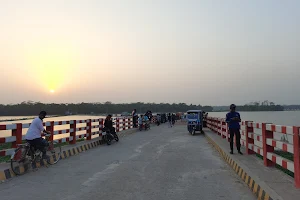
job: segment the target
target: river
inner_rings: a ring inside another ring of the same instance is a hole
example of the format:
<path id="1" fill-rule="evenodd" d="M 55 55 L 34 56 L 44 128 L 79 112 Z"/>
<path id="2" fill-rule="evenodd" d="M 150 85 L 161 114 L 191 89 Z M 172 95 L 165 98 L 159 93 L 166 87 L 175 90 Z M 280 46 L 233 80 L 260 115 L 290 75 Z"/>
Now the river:
<path id="1" fill-rule="evenodd" d="M 271 123 L 279 125 L 296 126 L 300 126 L 300 111 L 269 111 L 267 112 L 240 112 L 241 118 L 243 121 L 247 121 L 247 120 L 256 122 L 260 122 Z M 215 117 L 220 117 L 225 118 L 226 114 L 226 112 L 210 112 L 209 111 L 208 116 Z"/>

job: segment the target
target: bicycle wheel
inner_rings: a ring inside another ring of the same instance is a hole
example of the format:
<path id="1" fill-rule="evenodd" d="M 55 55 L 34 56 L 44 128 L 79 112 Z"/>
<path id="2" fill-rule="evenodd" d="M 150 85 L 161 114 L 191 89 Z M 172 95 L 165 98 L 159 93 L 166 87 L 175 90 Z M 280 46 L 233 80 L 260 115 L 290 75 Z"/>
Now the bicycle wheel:
<path id="1" fill-rule="evenodd" d="M 21 147 L 17 148 L 11 157 L 11 168 L 13 172 L 17 175 L 21 175 L 27 172 L 31 167 L 31 153 L 29 150 L 29 148 L 28 148 Z"/>
<path id="2" fill-rule="evenodd" d="M 53 141 L 49 142 L 49 147 L 48 145 L 47 151 L 46 153 L 49 158 L 47 159 L 47 163 L 52 165 L 57 163 L 61 158 L 61 147 L 57 141 Z"/>

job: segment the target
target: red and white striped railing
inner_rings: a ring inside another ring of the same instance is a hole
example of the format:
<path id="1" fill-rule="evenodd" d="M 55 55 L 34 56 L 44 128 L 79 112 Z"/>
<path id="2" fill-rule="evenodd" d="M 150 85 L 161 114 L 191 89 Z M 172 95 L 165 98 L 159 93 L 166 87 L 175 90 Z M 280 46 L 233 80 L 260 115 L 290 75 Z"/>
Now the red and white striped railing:
<path id="1" fill-rule="evenodd" d="M 241 121 L 241 145 L 245 146 L 246 150 L 246 154 L 258 154 L 263 156 L 264 164 L 266 166 L 273 166 L 277 164 L 286 169 L 294 173 L 295 185 L 298 188 L 300 188 L 300 138 L 299 133 L 300 127 L 296 126 L 286 126 L 276 125 L 268 123 L 255 123 L 251 121 Z M 208 128 L 219 134 L 221 136 L 229 141 L 230 135 L 228 130 L 228 126 L 224 118 L 207 117 L 207 124 Z M 293 161 L 285 158 L 279 155 L 274 153 L 276 149 L 293 154 Z M 289 138 L 286 140 L 281 140 L 279 136 L 284 136 L 284 138 Z"/>
<path id="2" fill-rule="evenodd" d="M 100 119 L 75 120 L 65 121 L 55 121 L 47 122 L 43 123 L 47 130 L 52 132 L 52 137 L 51 135 L 50 140 L 59 141 L 57 142 L 61 143 L 67 142 L 71 144 L 76 144 L 77 139 L 83 139 L 90 140 L 93 138 L 102 136 L 102 131 L 104 119 L 100 118 Z M 0 156 L 7 156 L 11 155 L 17 146 L 17 144 L 21 144 L 23 140 L 25 140 L 25 129 L 29 128 L 30 123 L 18 123 L 16 124 L 12 124 L 0 125 L 0 146 L 6 143 L 10 143 L 11 148 L 0 149 Z M 124 117 L 120 118 L 112 118 L 115 123 L 116 133 L 127 129 L 133 128 L 133 122 L 131 117 Z M 3 131 L 10 131 L 12 135 L 8 136 L 3 136 Z"/>

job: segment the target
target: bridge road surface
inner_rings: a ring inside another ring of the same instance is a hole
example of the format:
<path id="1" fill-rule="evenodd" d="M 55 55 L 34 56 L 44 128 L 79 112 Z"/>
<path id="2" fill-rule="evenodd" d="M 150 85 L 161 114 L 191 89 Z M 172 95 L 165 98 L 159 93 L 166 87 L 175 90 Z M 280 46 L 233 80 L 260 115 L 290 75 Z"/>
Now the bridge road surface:
<path id="1" fill-rule="evenodd" d="M 0 200 L 22 200 L 26 199 L 35 200 L 107 200 L 228 200 L 255 200 L 254 195 L 226 163 L 222 160 L 217 152 L 207 141 L 203 135 L 192 136 L 187 133 L 185 126 L 176 126 L 170 129 L 165 123 L 158 127 L 154 126 L 148 131 L 138 132 L 121 138 L 119 143 L 114 143 L 110 146 L 104 145 L 61 161 L 55 165 L 32 172 L 0 184 Z"/>

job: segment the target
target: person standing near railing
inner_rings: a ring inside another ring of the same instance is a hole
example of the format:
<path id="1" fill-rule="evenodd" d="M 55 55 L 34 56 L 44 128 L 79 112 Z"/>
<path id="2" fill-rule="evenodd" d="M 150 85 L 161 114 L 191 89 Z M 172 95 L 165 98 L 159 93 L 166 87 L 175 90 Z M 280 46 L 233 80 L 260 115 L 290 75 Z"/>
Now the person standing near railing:
<path id="1" fill-rule="evenodd" d="M 240 130 L 240 124 L 241 120 L 240 115 L 237 111 L 236 113 L 236 106 L 235 104 L 231 104 L 230 107 L 230 112 L 226 114 L 226 123 L 228 123 L 229 130 L 230 134 L 230 150 L 231 148 L 230 154 L 233 154 L 233 150 L 234 134 L 236 137 L 236 143 L 237 149 L 239 154 L 243 155 L 243 154 L 240 150 L 241 146 L 240 141 L 241 137 Z"/>
<path id="2" fill-rule="evenodd" d="M 137 126 L 137 118 L 138 118 L 137 114 L 137 110 L 135 108 L 132 112 L 133 123 L 133 127 L 136 128 Z"/>

